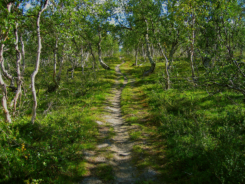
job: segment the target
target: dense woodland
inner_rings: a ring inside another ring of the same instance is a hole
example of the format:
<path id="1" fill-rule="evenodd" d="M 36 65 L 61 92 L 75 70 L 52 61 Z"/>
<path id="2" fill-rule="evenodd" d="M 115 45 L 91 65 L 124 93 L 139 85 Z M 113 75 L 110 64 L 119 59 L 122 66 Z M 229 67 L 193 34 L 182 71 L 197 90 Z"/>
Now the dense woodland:
<path id="1" fill-rule="evenodd" d="M 171 1 L 161 0 L 42 0 L 35 1 L 22 0 L 0 0 L 0 83 L 1 87 L 0 138 L 0 183 L 78 183 L 89 173 L 84 158 L 83 150 L 93 150 L 99 141 L 99 132 L 97 123 L 114 86 L 116 78 L 115 66 L 123 62 L 120 68 L 122 72 L 134 85 L 127 84 L 122 92 L 121 101 L 122 114 L 128 126 L 138 126 L 130 134 L 131 140 L 146 140 L 152 143 L 147 149 L 139 144 L 133 147 L 133 164 L 138 168 L 152 168 L 156 170 L 162 183 L 241 183 L 245 182 L 245 66 L 244 54 L 245 42 L 245 2 L 236 0 L 175 0 Z M 94 174 L 105 183 L 113 183 L 110 165 L 98 165 Z M 137 183 L 157 183 L 143 180 Z M 124 85 L 121 77 L 120 86 Z M 144 162 L 136 159 L 143 158 Z M 113 129 L 110 135 L 113 138 Z"/>

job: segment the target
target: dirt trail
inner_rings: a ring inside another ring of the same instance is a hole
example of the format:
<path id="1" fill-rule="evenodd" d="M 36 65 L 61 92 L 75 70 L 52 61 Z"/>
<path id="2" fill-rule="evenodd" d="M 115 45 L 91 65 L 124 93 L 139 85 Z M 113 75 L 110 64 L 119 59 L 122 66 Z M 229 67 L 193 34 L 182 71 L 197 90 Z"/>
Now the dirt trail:
<path id="1" fill-rule="evenodd" d="M 113 139 L 113 143 L 110 149 L 113 153 L 113 158 L 110 162 L 113 167 L 114 172 L 115 176 L 115 183 L 134 183 L 136 180 L 136 170 L 131 164 L 131 151 L 133 147 L 134 143 L 129 140 L 128 130 L 128 126 L 125 126 L 122 117 L 120 105 L 121 94 L 123 89 L 129 80 L 124 75 L 124 80 L 123 87 L 119 89 L 116 89 L 115 93 L 115 97 L 111 100 L 113 108 L 108 107 L 112 112 L 110 117 L 108 117 L 107 122 L 111 124 L 114 127 L 115 135 Z M 120 71 L 119 67 L 121 66 L 117 64 L 116 71 L 116 72 L 122 75 L 123 75 Z M 117 81 L 117 86 L 118 84 L 118 79 Z"/>
<path id="2" fill-rule="evenodd" d="M 113 181 L 107 182 L 103 182 L 99 179 L 95 177 L 91 176 L 83 180 L 81 184 L 100 184 L 104 183 L 123 184 L 132 184 L 137 183 L 140 181 L 145 181 L 149 179 L 153 179 L 155 177 L 155 173 L 151 171 L 139 172 L 136 167 L 134 167 L 131 161 L 132 159 L 132 149 L 136 142 L 130 140 L 128 132 L 130 128 L 125 122 L 122 117 L 121 108 L 121 96 L 123 88 L 127 85 L 128 81 L 127 77 L 121 73 L 119 68 L 122 63 L 117 65 L 115 69 L 117 73 L 118 77 L 116 81 L 115 87 L 112 92 L 114 97 L 109 99 L 109 104 L 105 110 L 110 113 L 104 117 L 105 122 L 96 122 L 99 124 L 108 123 L 114 130 L 114 135 L 112 139 L 106 140 L 101 144 L 97 146 L 97 152 L 86 152 L 85 155 L 87 155 L 87 160 L 93 161 L 95 163 L 105 163 L 112 166 L 112 170 L 111 175 L 113 175 Z M 106 137 L 109 131 L 102 128 L 100 131 L 102 137 Z M 121 75 L 124 77 L 123 87 L 119 87 L 119 79 Z M 106 153 L 107 155 L 111 154 L 113 156 L 110 158 L 106 158 Z M 98 154 L 98 150 L 104 150 L 100 153 Z"/>

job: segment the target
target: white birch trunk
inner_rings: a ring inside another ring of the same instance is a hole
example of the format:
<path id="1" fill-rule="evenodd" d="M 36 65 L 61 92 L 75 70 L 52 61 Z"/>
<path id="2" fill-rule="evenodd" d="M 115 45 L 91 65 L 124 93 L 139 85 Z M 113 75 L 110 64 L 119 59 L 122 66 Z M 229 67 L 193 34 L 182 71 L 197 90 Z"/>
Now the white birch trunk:
<path id="1" fill-rule="evenodd" d="M 169 72 L 168 69 L 170 68 L 168 67 L 169 63 L 168 59 L 165 54 L 159 42 L 158 45 L 160 49 L 160 51 L 162 55 L 165 59 L 166 63 L 165 61 L 165 73 L 167 77 L 166 86 L 166 88 L 167 90 L 171 88 L 171 84 Z"/>
<path id="2" fill-rule="evenodd" d="M 88 61 L 89 55 L 90 55 L 88 51 L 86 54 L 85 61 Z"/>
<path id="3" fill-rule="evenodd" d="M 17 57 L 16 62 L 17 79 L 17 89 L 16 94 L 13 101 L 14 101 L 14 109 L 13 114 L 15 113 L 16 109 L 17 102 L 19 97 L 21 94 L 22 78 L 20 69 L 21 59 L 21 53 L 18 46 L 19 39 L 18 34 L 18 23 L 16 23 L 15 30 L 15 36 L 16 40 L 15 44 L 16 56 Z"/>
<path id="4" fill-rule="evenodd" d="M 24 76 L 25 68 L 25 49 L 24 42 L 21 34 L 20 38 L 22 49 L 21 48 L 22 60 L 22 69 L 21 76 Z"/>
<path id="5" fill-rule="evenodd" d="M 7 123 L 11 123 L 12 121 L 11 122 L 11 117 L 7 107 L 7 87 L 4 81 L 3 80 L 1 70 L 0 71 L 0 83 L 2 90 L 3 94 L 2 101 L 3 111 L 4 109 L 5 120 Z M 2 64 L 3 58 L 3 54 L 4 44 L 2 44 L 0 48 L 0 61 Z"/>
<path id="6" fill-rule="evenodd" d="M 84 76 L 84 57 L 83 50 L 83 46 L 81 46 L 81 61 L 82 73 Z"/>
<path id="7" fill-rule="evenodd" d="M 54 54 L 54 60 L 53 75 L 53 81 L 54 81 L 56 88 L 58 85 L 56 78 L 56 74 L 57 62 L 57 57 L 58 43 L 58 38 L 56 37 L 55 45 Z"/>
<path id="8" fill-rule="evenodd" d="M 142 44 L 142 54 L 144 58 L 144 62 L 146 62 L 146 54 L 145 53 L 144 44 Z"/>
<path id="9" fill-rule="evenodd" d="M 71 77 L 72 78 L 74 78 L 74 71 L 77 66 L 77 62 L 75 58 L 74 61 L 72 64 Z"/>
<path id="10" fill-rule="evenodd" d="M 36 117 L 37 101 L 35 86 L 35 78 L 38 72 L 40 63 L 41 48 L 42 48 L 40 32 L 40 20 L 42 12 L 47 8 L 49 0 L 46 0 L 45 3 L 44 7 L 38 12 L 37 21 L 37 32 L 38 44 L 37 57 L 36 62 L 36 66 L 34 72 L 32 73 L 31 80 L 31 84 L 33 99 L 33 105 L 32 116 L 32 120 L 31 120 L 33 124 L 34 124 Z"/>
<path id="11" fill-rule="evenodd" d="M 169 69 L 170 67 L 173 62 L 173 58 L 175 51 L 176 53 L 177 48 L 177 44 L 176 43 L 172 43 L 171 50 L 169 54 Z"/>
<path id="12" fill-rule="evenodd" d="M 153 73 L 155 69 L 155 65 L 156 65 L 152 57 L 151 58 L 150 50 L 150 46 L 148 32 L 149 32 L 148 27 L 148 23 L 146 19 L 145 18 L 146 26 L 146 36 L 145 34 L 146 48 L 147 48 L 146 51 L 147 51 L 146 53 L 149 60 L 151 64 L 151 68 L 148 70 L 144 72 L 143 76 L 149 75 L 149 74 Z"/>
<path id="13" fill-rule="evenodd" d="M 3 73 L 4 76 L 8 79 L 12 81 L 13 81 L 14 77 L 10 74 L 8 72 L 5 68 L 4 63 L 4 59 L 2 56 L 1 66 Z"/>
<path id="14" fill-rule="evenodd" d="M 152 43 L 151 48 L 151 55 L 153 59 L 154 57 L 154 47 Z"/>
<path id="15" fill-rule="evenodd" d="M 102 58 L 101 43 L 101 33 L 99 30 L 99 38 L 98 47 L 98 51 L 99 61 L 102 67 L 107 70 L 110 70 L 110 68 L 107 64 L 103 62 Z"/>
<path id="16" fill-rule="evenodd" d="M 136 47 L 135 54 L 135 66 L 139 65 L 137 64 L 138 58 L 138 47 Z"/>
<path id="17" fill-rule="evenodd" d="M 9 111 L 7 107 L 7 86 L 4 81 L 2 77 L 2 74 L 0 69 L 0 87 L 1 85 L 3 95 L 2 100 L 2 104 L 4 112 L 5 117 L 5 121 L 8 123 L 12 123 L 11 117 Z M 4 57 L 3 59 L 4 46 L 3 42 L 7 39 L 8 35 L 8 30 L 7 32 L 0 35 L 0 36 L 2 39 L 2 44 L 0 46 L 0 60 L 1 66 L 3 61 Z M 8 13 L 10 13 L 11 9 L 13 3 L 11 2 L 7 4 Z M 11 177 L 11 174 L 9 171 L 10 175 Z"/>

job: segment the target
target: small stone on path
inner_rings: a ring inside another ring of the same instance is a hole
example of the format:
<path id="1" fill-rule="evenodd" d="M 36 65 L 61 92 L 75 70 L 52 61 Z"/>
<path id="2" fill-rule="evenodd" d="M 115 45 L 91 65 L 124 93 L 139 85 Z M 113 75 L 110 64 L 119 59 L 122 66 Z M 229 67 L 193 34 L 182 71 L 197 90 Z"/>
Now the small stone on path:
<path id="1" fill-rule="evenodd" d="M 95 122 L 99 125 L 103 125 L 103 122 L 99 121 L 97 121 Z"/>
<path id="2" fill-rule="evenodd" d="M 103 143 L 105 144 L 101 144 L 96 147 L 99 149 L 104 148 L 109 146 L 109 144 L 107 143 Z"/>
<path id="3" fill-rule="evenodd" d="M 119 156 L 126 156 L 130 155 L 130 153 L 119 153 Z"/>

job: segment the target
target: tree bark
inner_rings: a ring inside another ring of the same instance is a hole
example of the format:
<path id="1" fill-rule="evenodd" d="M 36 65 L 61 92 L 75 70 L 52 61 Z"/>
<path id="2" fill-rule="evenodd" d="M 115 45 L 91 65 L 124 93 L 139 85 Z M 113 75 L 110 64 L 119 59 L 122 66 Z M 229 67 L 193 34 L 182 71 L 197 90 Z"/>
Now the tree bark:
<path id="1" fill-rule="evenodd" d="M 93 70 L 95 73 L 96 61 L 93 51 L 91 43 L 90 42 L 89 46 L 91 54 L 93 58 L 93 64 L 92 62 Z"/>
<path id="2" fill-rule="evenodd" d="M 171 84 L 169 70 L 168 72 L 169 66 L 168 68 L 169 63 L 168 59 L 165 54 L 159 42 L 158 45 L 160 49 L 160 51 L 162 55 L 165 59 L 166 63 L 165 61 L 165 73 L 167 77 L 166 86 L 166 88 L 167 90 L 171 88 Z"/>
<path id="3" fill-rule="evenodd" d="M 145 18 L 146 26 L 146 32 L 145 37 L 147 52 L 146 51 L 147 55 L 147 56 L 150 62 L 151 66 L 152 67 L 148 70 L 144 72 L 143 76 L 149 75 L 149 74 L 153 73 L 155 69 L 155 65 L 156 65 L 154 61 L 151 56 L 150 51 L 150 46 L 148 32 L 149 32 L 148 29 L 148 23 L 146 19 Z"/>
<path id="4" fill-rule="evenodd" d="M 170 67 L 173 62 L 173 58 L 174 54 L 176 51 L 178 47 L 178 42 L 176 39 L 172 44 L 170 53 L 169 54 L 169 69 Z"/>
<path id="5" fill-rule="evenodd" d="M 138 58 L 138 46 L 136 46 L 135 53 L 135 66 L 139 65 L 137 64 Z"/>
<path id="6" fill-rule="evenodd" d="M 154 47 L 152 43 L 151 45 L 151 55 L 153 59 L 154 57 Z"/>
<path id="7" fill-rule="evenodd" d="M 56 87 L 58 87 L 58 83 L 56 78 L 56 74 L 57 62 L 57 58 L 58 44 L 58 38 L 57 36 L 55 41 L 54 56 L 54 60 L 53 75 L 53 80 Z"/>
<path id="8" fill-rule="evenodd" d="M 173 60 L 174 51 L 173 48 L 172 48 L 169 55 L 169 66 L 172 64 Z"/>
<path id="9" fill-rule="evenodd" d="M 32 117 L 31 122 L 34 124 L 36 117 L 37 101 L 35 86 L 35 78 L 38 72 L 40 63 L 41 48 L 42 48 L 40 32 L 40 20 L 42 12 L 47 8 L 49 0 L 46 0 L 45 3 L 44 7 L 38 12 L 37 21 L 37 32 L 38 44 L 37 57 L 36 62 L 36 66 L 34 72 L 32 73 L 31 80 L 31 85 L 33 98 L 33 102 Z"/>
<path id="10" fill-rule="evenodd" d="M 21 53 L 18 46 L 19 39 L 18 34 L 18 23 L 16 23 L 15 30 L 15 36 L 16 40 L 15 44 L 16 56 L 17 57 L 16 62 L 17 79 L 17 89 L 16 94 L 13 101 L 14 101 L 14 109 L 13 114 L 15 113 L 16 109 L 17 102 L 19 97 L 21 94 L 22 78 L 20 69 L 21 59 Z"/>
<path id="11" fill-rule="evenodd" d="M 144 58 L 144 62 L 146 62 L 146 54 L 145 53 L 144 44 L 142 44 L 142 54 Z"/>
<path id="12" fill-rule="evenodd" d="M 101 32 L 99 29 L 99 38 L 98 47 L 98 51 L 99 61 L 102 67 L 107 70 L 110 70 L 110 68 L 107 64 L 103 62 L 102 58 L 101 43 L 101 39 L 102 41 L 101 36 Z"/>
<path id="13" fill-rule="evenodd" d="M 2 105 L 4 110 L 5 120 L 7 123 L 11 123 L 12 121 L 11 122 L 11 117 L 7 107 L 7 87 L 4 81 L 3 80 L 1 72 L 1 69 L 0 72 L 0 83 L 2 90 L 3 94 L 2 101 Z M 3 54 L 4 44 L 2 44 L 0 48 L 0 61 L 2 64 L 3 58 Z"/>
<path id="14" fill-rule="evenodd" d="M 186 51 L 187 55 L 187 59 L 190 60 L 191 58 L 191 51 L 189 47 L 187 47 Z"/>
<path id="15" fill-rule="evenodd" d="M 0 85 L 2 89 L 3 96 L 2 99 L 2 104 L 4 112 L 5 117 L 5 121 L 8 123 L 12 123 L 11 117 L 7 107 L 7 87 L 2 77 L 2 74 L 0 69 Z M 2 38 L 1 40 L 2 42 L 0 46 L 0 62 L 2 66 L 3 58 L 4 46 L 3 42 L 6 41 L 6 40 L 8 36 L 8 32 L 10 31 L 8 31 L 4 33 L 1 33 L 0 37 Z M 11 2 L 7 4 L 8 13 L 10 13 L 11 9 L 13 3 Z M 11 176 L 11 172 L 9 175 Z"/>
<path id="16" fill-rule="evenodd" d="M 21 34 L 20 38 L 22 49 L 21 48 L 22 60 L 22 69 L 21 76 L 24 76 L 25 68 L 25 49 L 24 42 Z"/>
<path id="17" fill-rule="evenodd" d="M 4 63 L 4 59 L 2 56 L 1 66 L 3 73 L 4 76 L 11 81 L 13 81 L 14 77 L 10 74 L 8 72 L 5 68 Z"/>
<path id="18" fill-rule="evenodd" d="M 85 63 L 86 61 L 87 62 L 90 54 L 87 50 L 86 54 L 85 59 Z M 87 47 L 85 48 L 87 49 Z M 86 63 L 85 64 L 86 67 Z"/>
<path id="19" fill-rule="evenodd" d="M 81 47 L 81 61 L 82 73 L 84 76 L 84 61 L 85 63 L 84 57 L 83 44 Z"/>
<path id="20" fill-rule="evenodd" d="M 1 61 L 1 66 L 3 73 L 4 76 L 11 81 L 11 85 L 9 86 L 12 86 L 13 85 L 14 87 L 14 77 L 10 74 L 8 72 L 5 68 L 4 64 L 4 60 L 3 55 Z M 3 46 L 4 48 L 4 45 Z M 3 53 L 3 50 L 2 51 Z"/>

